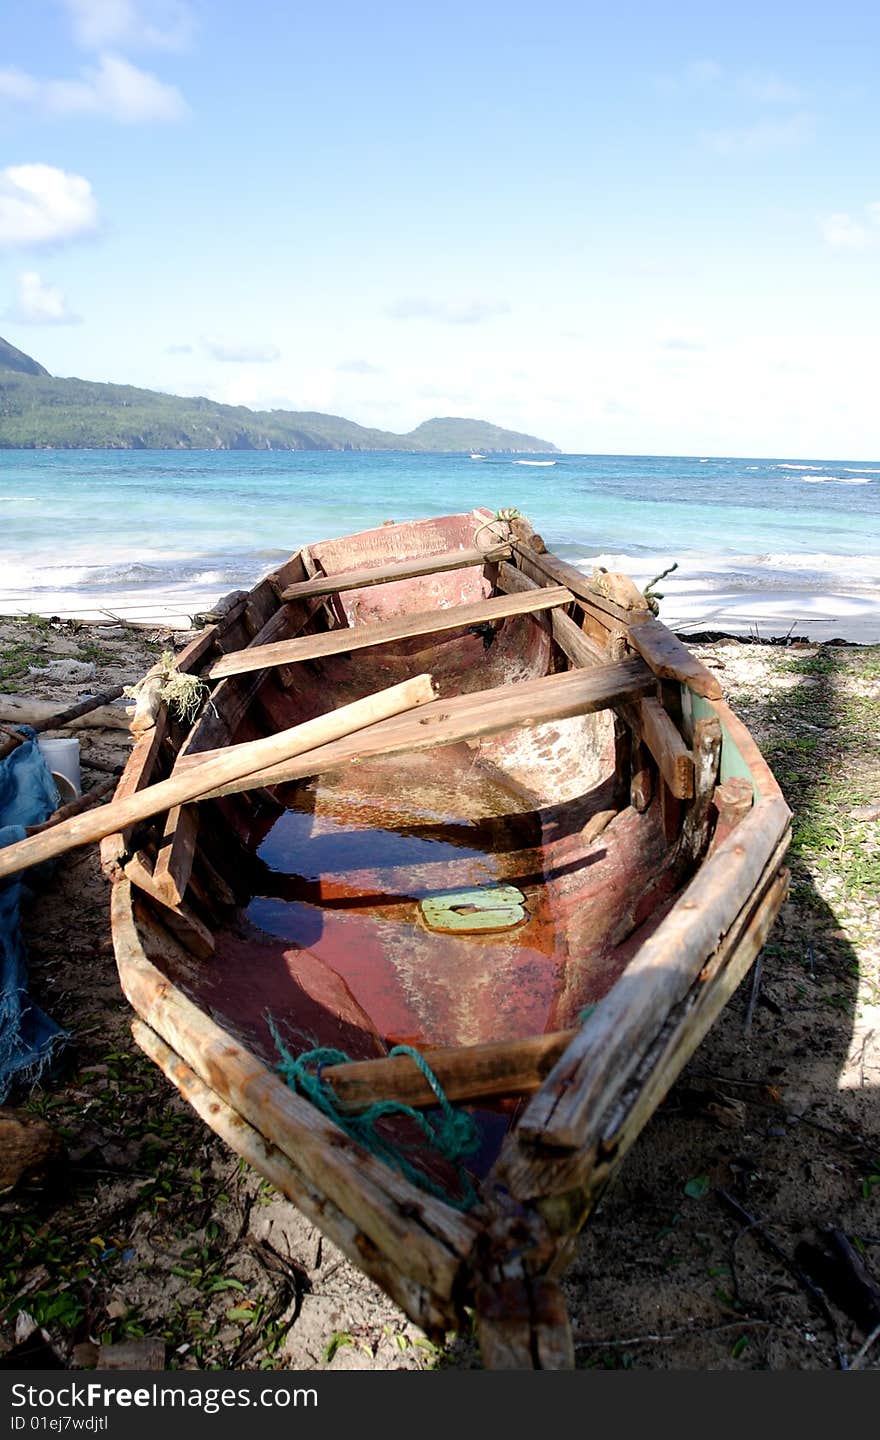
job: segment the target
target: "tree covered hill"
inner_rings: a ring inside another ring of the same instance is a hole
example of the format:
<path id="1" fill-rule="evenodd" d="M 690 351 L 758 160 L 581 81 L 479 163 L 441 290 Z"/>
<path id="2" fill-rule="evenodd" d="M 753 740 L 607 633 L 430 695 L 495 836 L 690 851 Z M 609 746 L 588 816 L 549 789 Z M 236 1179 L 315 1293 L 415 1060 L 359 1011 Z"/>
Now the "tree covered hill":
<path id="1" fill-rule="evenodd" d="M 483 421 L 450 417 L 430 420 L 404 435 L 367 428 L 343 418 L 314 412 L 254 411 L 246 407 L 225 405 L 201 397 L 189 398 L 123 385 L 53 377 L 41 365 L 0 338 L 0 448 L 41 448 L 367 450 L 519 452 L 555 452 L 557 447 L 535 436 L 506 430 Z"/>

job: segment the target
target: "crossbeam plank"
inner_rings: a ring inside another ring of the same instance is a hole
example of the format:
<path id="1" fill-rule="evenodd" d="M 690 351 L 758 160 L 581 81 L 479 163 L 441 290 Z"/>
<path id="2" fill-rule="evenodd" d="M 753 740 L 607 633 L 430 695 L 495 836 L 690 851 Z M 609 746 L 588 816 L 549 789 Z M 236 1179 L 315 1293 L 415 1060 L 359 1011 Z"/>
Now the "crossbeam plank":
<path id="1" fill-rule="evenodd" d="M 481 565 L 509 557 L 510 546 L 498 546 L 488 550 L 465 549 L 343 572 L 294 584 L 285 588 L 280 597 L 284 603 L 306 598 L 331 594 L 406 579 Z"/>
<path id="2" fill-rule="evenodd" d="M 652 671 L 637 657 L 619 663 L 580 669 L 431 702 L 422 706 L 409 723 L 398 723 L 397 719 L 377 723 L 346 740 L 327 744 L 250 776 L 246 784 L 236 781 L 205 793 L 201 798 L 213 798 L 257 785 L 276 785 L 321 772 L 357 760 L 429 748 L 483 737 L 521 726 L 530 726 L 606 709 L 650 692 L 656 684 Z M 173 774 L 177 775 L 217 755 L 217 751 L 179 758 Z"/>
<path id="3" fill-rule="evenodd" d="M 529 1094 L 537 1089 L 576 1034 L 574 1029 L 513 1040 L 462 1047 L 443 1047 L 425 1051 L 425 1058 L 447 1097 L 453 1103 L 472 1102 L 491 1097 Z M 338 1102 L 349 1113 L 358 1113 L 377 1101 L 389 1100 L 419 1108 L 437 1105 L 437 1094 L 410 1056 L 402 1055 L 335 1065 L 323 1068 L 322 1078 L 332 1086 Z"/>
<path id="4" fill-rule="evenodd" d="M 513 616 L 546 610 L 572 603 L 574 598 L 569 590 L 561 585 L 514 595 L 503 595 L 475 603 L 399 616 L 377 624 L 340 628 L 332 631 L 255 646 L 225 655 L 213 664 L 206 674 L 212 679 L 266 667 L 299 662 L 376 646 L 417 636 L 464 628 Z"/>

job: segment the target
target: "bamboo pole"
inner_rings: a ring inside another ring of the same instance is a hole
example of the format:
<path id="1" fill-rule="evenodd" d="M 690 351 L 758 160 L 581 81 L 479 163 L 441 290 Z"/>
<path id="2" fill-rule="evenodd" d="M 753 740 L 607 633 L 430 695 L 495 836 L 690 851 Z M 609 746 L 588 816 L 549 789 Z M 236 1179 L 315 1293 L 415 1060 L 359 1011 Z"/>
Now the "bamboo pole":
<path id="1" fill-rule="evenodd" d="M 0 879 L 77 847 L 101 839 L 160 812 L 197 799 L 219 786 L 236 782 L 329 741 L 344 738 L 374 722 L 423 705 L 436 697 L 431 676 L 420 675 L 278 734 L 224 750 L 195 769 L 175 775 L 94 812 L 73 817 L 46 832 L 0 850 Z"/>

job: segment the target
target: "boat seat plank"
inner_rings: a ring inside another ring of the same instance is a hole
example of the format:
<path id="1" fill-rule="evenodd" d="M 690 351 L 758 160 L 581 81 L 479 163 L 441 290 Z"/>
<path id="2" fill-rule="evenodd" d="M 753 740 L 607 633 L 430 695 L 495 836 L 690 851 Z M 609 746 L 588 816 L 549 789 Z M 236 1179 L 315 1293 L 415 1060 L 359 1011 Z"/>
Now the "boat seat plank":
<path id="1" fill-rule="evenodd" d="M 531 726 L 614 707 L 651 691 L 656 683 L 652 670 L 636 657 L 621 662 L 572 671 L 426 703 L 413 717 L 397 717 L 374 724 L 355 735 L 325 745 L 255 773 L 243 781 L 236 780 L 205 793 L 201 798 L 216 798 L 258 785 L 269 786 L 288 782 L 354 761 L 472 740 L 522 726 Z M 173 774 L 177 775 L 217 756 L 214 751 L 179 758 Z"/>
<path id="2" fill-rule="evenodd" d="M 487 550 L 475 548 L 436 554 L 375 567 L 367 567 L 316 578 L 286 587 L 280 595 L 284 603 L 314 597 L 437 573 L 481 565 L 507 557 L 510 551 L 508 546 L 497 546 Z"/>
<path id="3" fill-rule="evenodd" d="M 554 585 L 543 590 L 509 596 L 503 595 L 479 602 L 401 616 L 376 624 L 341 628 L 319 634 L 278 641 L 272 644 L 248 647 L 242 651 L 224 656 L 212 665 L 206 674 L 212 679 L 271 666 L 305 661 L 447 630 L 455 630 L 512 616 L 545 610 L 572 603 L 574 598 L 567 588 Z"/>

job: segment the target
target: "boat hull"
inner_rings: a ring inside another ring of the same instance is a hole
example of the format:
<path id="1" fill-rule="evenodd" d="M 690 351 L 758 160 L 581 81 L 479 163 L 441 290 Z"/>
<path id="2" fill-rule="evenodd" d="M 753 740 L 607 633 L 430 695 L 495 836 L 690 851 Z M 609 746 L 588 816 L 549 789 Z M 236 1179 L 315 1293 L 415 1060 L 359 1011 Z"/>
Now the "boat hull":
<path id="1" fill-rule="evenodd" d="M 122 986 L 137 1015 L 134 1036 L 209 1125 L 308 1215 L 428 1333 L 443 1332 L 476 1307 L 486 1364 L 563 1368 L 573 1357 L 555 1277 L 609 1177 L 759 952 L 785 896 L 789 811 L 752 737 L 720 697 L 718 683 L 662 628 L 626 577 L 582 576 L 549 554 L 527 522 L 476 511 L 320 543 L 297 554 L 188 646 L 176 663 L 211 690 L 194 725 L 181 724 L 158 701 L 143 725 L 119 789 L 128 794 L 268 734 L 294 728 L 419 674 L 431 673 L 439 697 L 421 713 L 382 722 L 169 814 L 151 833 L 125 832 L 104 842 L 103 861 L 113 880 L 113 937 Z M 387 1127 L 402 1164 L 372 1154 L 349 1116 L 398 1091 L 410 1114 L 429 1114 L 433 1095 L 410 1060 L 385 1058 L 396 1045 L 414 1046 L 475 1121 L 477 1146 L 467 1158 L 416 1154 L 407 1116 Z M 283 1080 L 278 1061 L 320 1046 L 343 1053 L 327 1071 L 335 1108 L 323 1111 Z"/>

